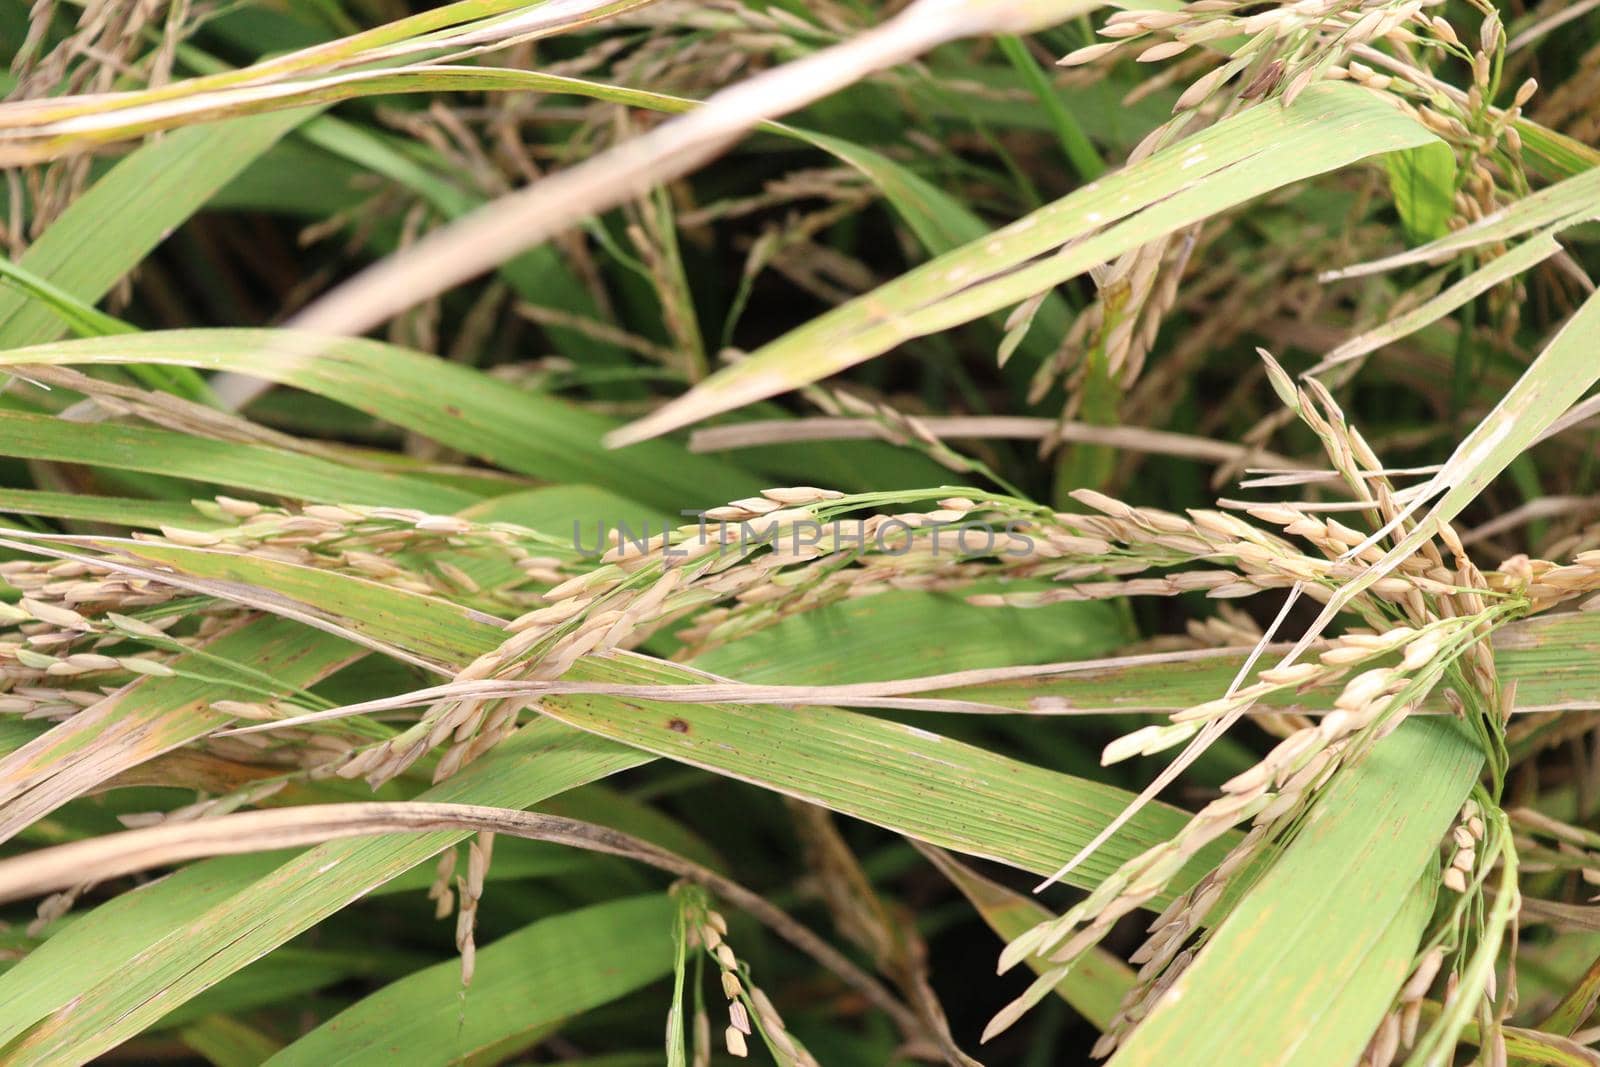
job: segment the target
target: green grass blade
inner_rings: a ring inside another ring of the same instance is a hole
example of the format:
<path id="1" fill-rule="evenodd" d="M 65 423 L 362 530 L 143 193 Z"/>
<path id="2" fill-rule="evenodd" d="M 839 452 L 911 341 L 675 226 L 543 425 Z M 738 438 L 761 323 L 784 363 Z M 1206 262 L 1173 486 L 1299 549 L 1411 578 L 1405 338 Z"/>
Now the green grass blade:
<path id="1" fill-rule="evenodd" d="M 278 1048 L 278 1044 L 269 1037 L 239 1021 L 225 1016 L 217 1015 L 201 1019 L 185 1027 L 179 1035 L 183 1042 L 203 1056 L 215 1067 L 254 1067 Z"/>
<path id="2" fill-rule="evenodd" d="M 546 713 L 559 721 L 615 741 L 807 801 L 942 847 L 1046 874 L 1111 821 L 1129 797 L 1124 790 L 1026 764 L 913 726 L 825 707 L 776 709 L 756 706 L 669 703 L 585 695 L 547 697 Z M 1154 805 L 1141 811 L 1132 824 L 1073 874 L 1074 884 L 1093 885 L 1126 859 L 1176 833 L 1187 817 L 1175 808 Z M 700 676 L 666 663 L 631 654 L 579 662 L 568 679 L 639 685 L 685 683 Z M 1218 849 L 1208 849 L 1174 883 L 1185 886 L 1221 857 Z"/>
<path id="3" fill-rule="evenodd" d="M 1332 272 L 1327 277 L 1350 277 L 1417 263 L 1441 261 L 1469 248 L 1506 241 L 1541 230 L 1556 232 L 1600 216 L 1600 168 L 1580 172 L 1575 176 L 1525 196 L 1476 222 L 1421 246 L 1402 253 Z"/>
<path id="4" fill-rule="evenodd" d="M 1054 86 L 1021 39 L 1013 36 L 1001 36 L 997 40 L 1008 60 L 1034 94 L 1049 120 L 1065 155 L 1081 179 L 1092 182 L 1106 172 L 1106 166 L 1074 115 L 1066 106 Z"/>
<path id="5" fill-rule="evenodd" d="M 176 526 L 191 529 L 205 529 L 217 524 L 186 503 L 23 489 L 0 488 L 0 514 L 26 515 L 154 529 L 164 526 Z"/>
<path id="6" fill-rule="evenodd" d="M 137 332 L 135 328 L 112 316 L 98 310 L 24 267 L 0 256 L 0 276 L 28 296 L 45 304 L 76 336 L 104 336 Z"/>
<path id="7" fill-rule="evenodd" d="M 616 422 L 554 398 L 519 389 L 470 368 L 391 345 L 361 339 L 332 341 L 319 351 L 302 336 L 267 330 L 187 330 L 150 332 L 127 338 L 78 340 L 0 354 L 0 367 L 34 363 L 75 365 L 157 364 L 251 375 L 327 397 L 512 471 L 554 481 L 588 484 L 612 490 L 637 501 L 672 511 L 749 495 L 761 489 L 761 482 L 714 458 L 691 454 L 675 443 L 663 442 L 625 457 L 608 456 L 597 444 Z M 468 505 L 472 499 L 457 499 L 448 511 Z M 402 505 L 401 498 L 369 502 Z M 347 495 L 343 502 L 366 502 Z"/>
<path id="8" fill-rule="evenodd" d="M 460 963 L 448 960 L 398 980 L 344 1010 L 267 1061 L 273 1067 L 316 1067 L 392 1063 L 398 1049 L 409 1062 L 481 1064 L 496 1062 L 557 1028 L 564 1019 L 623 996 L 667 974 L 671 967 L 669 951 L 673 906 L 666 896 L 652 895 L 607 902 L 543 919 L 478 949 L 472 985 L 462 988 Z"/>
<path id="9" fill-rule="evenodd" d="M 78 300 L 94 304 L 171 232 L 252 161 L 312 113 L 306 108 L 180 131 L 137 150 L 117 164 L 66 209 L 20 259 L 19 265 Z M 61 334 L 63 326 L 50 307 L 22 291 L 0 287 L 0 349 L 49 341 Z"/>
<path id="10" fill-rule="evenodd" d="M 255 883 L 201 912 L 141 952 L 134 967 L 108 974 L 100 971 L 62 1007 L 42 1011 L 26 997 L 11 997 L 0 1008 L 0 1028 L 28 1027 L 24 1033 L 0 1050 L 8 1064 L 84 1062 L 147 1028 L 175 1008 L 368 892 L 470 835 L 454 831 L 336 841 L 306 851 Z M 534 722 L 456 776 L 418 796 L 417 800 L 472 803 L 521 808 L 644 761 L 647 757 L 579 735 L 548 722 Z"/>
<path id="11" fill-rule="evenodd" d="M 1448 231 L 1448 223 L 1454 211 L 1456 164 L 1454 152 L 1441 141 L 1386 155 L 1384 160 L 1388 174 L 1390 191 L 1407 233 L 1414 243 L 1420 244 L 1443 236 Z"/>
<path id="12" fill-rule="evenodd" d="M 1419 124 L 1351 86 L 1334 83 L 1313 86 L 1288 109 L 1273 103 L 1254 107 L 1014 222 L 988 239 L 943 256 L 809 322 L 700 384 L 691 392 L 607 439 L 614 445 L 631 444 L 709 416 L 816 381 L 878 355 L 908 340 L 959 325 L 1030 297 L 1133 248 L 1277 188 L 1379 154 L 1429 143 L 1435 138 Z"/>
<path id="13" fill-rule="evenodd" d="M 1207 650 L 1182 653 L 1121 657 L 1076 665 L 1046 677 L 1011 679 L 922 691 L 929 698 L 967 700 L 1025 711 L 1064 715 L 1114 712 L 1173 713 L 1214 698 L 1228 687 L 1246 660 L 1243 650 Z M 1571 647 L 1587 648 L 1600 641 L 1600 618 L 1586 612 L 1530 618 L 1506 625 L 1492 635 L 1497 674 L 1505 685 L 1515 684 L 1518 711 L 1552 711 L 1595 706 L 1600 684 L 1600 663 L 1570 654 Z M 1297 692 L 1289 689 L 1269 696 L 1261 703 L 1267 708 L 1301 711 L 1326 711 L 1336 693 L 1328 691 Z M 1434 692 L 1420 705 L 1424 712 L 1441 713 L 1449 710 L 1443 696 Z M 1268 646 L 1269 656 L 1287 651 L 1287 644 Z"/>
<path id="14" fill-rule="evenodd" d="M 1301 832 L 1220 925 L 1192 963 L 1110 1062 L 1117 1067 L 1178 1062 L 1204 1067 L 1245 1063 L 1278 1067 L 1331 1067 L 1355 1063 L 1406 978 L 1431 908 L 1431 888 L 1419 895 L 1418 881 L 1435 865 L 1438 847 L 1477 780 L 1483 756 L 1453 722 L 1414 719 L 1406 722 L 1359 764 L 1334 778 Z"/>
<path id="15" fill-rule="evenodd" d="M 265 445 L 210 439 L 142 425 L 101 422 L 75 422 L 51 416 L 0 410 L 0 454 L 15 458 L 79 464 L 182 478 L 311 502 L 405 506 L 452 513 L 479 500 L 473 494 L 417 478 L 368 470 L 316 456 Z"/>
<path id="16" fill-rule="evenodd" d="M 187 866 L 165 878 L 112 898 L 64 927 L 0 977 L 0 1047 L 15 1038 L 34 1022 L 62 1006 L 101 977 L 104 967 L 114 962 L 124 966 L 169 931 L 186 924 L 191 917 L 248 886 L 288 858 L 284 852 L 265 852 L 218 858 Z"/>
<path id="17" fill-rule="evenodd" d="M 1103 603 L 1064 603 L 1037 609 L 975 607 L 960 595 L 905 591 L 854 599 L 794 617 L 701 654 L 693 661 L 696 668 L 748 682 L 771 684 L 846 684 L 905 677 L 908 665 L 936 666 L 941 672 L 1082 659 L 1111 652 L 1121 642 L 1124 630 L 1115 608 Z"/>

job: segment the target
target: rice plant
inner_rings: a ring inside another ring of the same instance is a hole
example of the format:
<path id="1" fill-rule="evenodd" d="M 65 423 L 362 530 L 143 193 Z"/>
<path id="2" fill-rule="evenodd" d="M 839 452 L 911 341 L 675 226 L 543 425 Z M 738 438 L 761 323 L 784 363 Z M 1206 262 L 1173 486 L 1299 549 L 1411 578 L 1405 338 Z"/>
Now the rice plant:
<path id="1" fill-rule="evenodd" d="M 1600 2 L 1463 0 L 898 0 L 889 4 L 650 0 L 40 0 L 2 5 L 0 359 L 0 1063 L 366 1064 L 817 1064 L 1600 1065 L 1600 435 L 1600 297 Z"/>

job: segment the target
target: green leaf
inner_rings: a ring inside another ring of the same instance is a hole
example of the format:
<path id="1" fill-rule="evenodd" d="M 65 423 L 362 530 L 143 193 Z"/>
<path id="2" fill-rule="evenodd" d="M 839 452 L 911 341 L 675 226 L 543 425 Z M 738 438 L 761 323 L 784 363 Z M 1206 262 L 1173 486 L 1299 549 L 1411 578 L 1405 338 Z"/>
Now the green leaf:
<path id="1" fill-rule="evenodd" d="M 1339 345 L 1304 374 L 1312 375 L 1375 350 L 1430 325 L 1496 286 L 1522 274 L 1562 249 L 1550 229 L 1528 238 L 1512 249 L 1472 271 L 1433 297 Z"/>
<path id="2" fill-rule="evenodd" d="M 1391 194 L 1408 236 L 1413 244 L 1421 244 L 1443 236 L 1448 230 L 1448 223 L 1454 212 L 1456 163 L 1453 151 L 1442 142 L 1433 142 L 1384 155 Z"/>
<path id="3" fill-rule="evenodd" d="M 988 238 L 949 253 L 815 319 L 702 382 L 689 393 L 607 439 L 613 445 L 632 444 L 715 414 L 813 382 L 883 353 L 911 339 L 956 326 L 1024 300 L 1131 249 L 1272 190 L 1376 154 L 1431 142 L 1434 135 L 1358 88 L 1342 83 L 1313 85 L 1287 109 L 1274 102 L 1253 107 L 1012 223 Z"/>
<path id="4" fill-rule="evenodd" d="M 631 530 L 642 530 L 647 526 L 659 530 L 663 523 L 680 524 L 681 518 L 673 511 L 650 508 L 615 493 L 589 485 L 570 484 L 537 488 L 497 496 L 459 512 L 459 516 L 477 522 L 510 522 L 569 542 L 581 535 L 584 546 L 591 547 L 595 523 L 603 523 L 609 529 L 626 522 Z"/>
<path id="5" fill-rule="evenodd" d="M 234 894 L 281 863 L 292 854 L 280 851 L 222 857 L 187 866 L 166 877 L 114 897 L 60 929 L 0 977 L 0 1047 L 15 1038 L 36 1020 L 68 1003 L 73 997 L 102 978 L 107 970 L 126 966 L 140 952 L 199 913 Z"/>
<path id="6" fill-rule="evenodd" d="M 247 117 L 181 131 L 141 147 L 117 164 L 66 209 L 20 259 L 19 265 L 83 302 L 93 304 L 213 194 L 286 133 L 313 113 L 313 109 L 300 108 L 279 113 Z M 20 290 L 0 286 L 0 348 L 46 342 L 60 335 L 64 326 L 48 305 Z"/>
<path id="7" fill-rule="evenodd" d="M 1477 780 L 1484 756 L 1452 720 L 1409 719 L 1359 763 L 1333 778 L 1297 837 L 1212 933 L 1208 942 L 1111 1061 L 1113 1067 L 1174 1063 L 1201 1065 L 1238 1063 L 1330 1067 L 1355 1063 L 1407 976 L 1431 909 L 1433 888 L 1418 881 L 1435 868 L 1438 847 Z"/>
<path id="8" fill-rule="evenodd" d="M 1038 873 L 1049 873 L 1111 821 L 1130 797 L 1121 789 L 1026 764 L 913 726 L 826 707 L 776 708 L 725 704 L 693 704 L 589 695 L 560 695 L 544 699 L 547 714 L 561 722 L 637 748 L 796 797 L 930 843 Z M 1150 805 L 1070 877 L 1078 885 L 1093 885 L 1128 858 L 1176 834 L 1188 816 L 1166 805 Z M 705 679 L 672 664 L 620 653 L 609 658 L 581 660 L 567 676 L 569 680 L 641 685 L 684 684 Z M 1203 851 L 1173 884 L 1179 890 L 1217 862 L 1228 841 Z"/>
<path id="9" fill-rule="evenodd" d="M 77 336 L 97 336 L 136 333 L 135 328 L 111 316 L 101 312 L 23 267 L 0 256 L 0 276 L 34 299 L 43 302 Z"/>
<path id="10" fill-rule="evenodd" d="M 1416 263 L 1442 261 L 1466 249 L 1508 241 L 1542 229 L 1554 233 L 1600 216 L 1595 205 L 1600 202 L 1600 168 L 1587 170 L 1523 197 L 1469 225 L 1440 237 L 1418 248 L 1328 273 L 1324 279 L 1358 276 Z"/>
<path id="11" fill-rule="evenodd" d="M 155 1024 L 151 1032 L 186 1030 L 206 1019 L 255 1011 L 275 1005 L 296 1002 L 339 983 L 353 980 L 384 981 L 399 977 L 429 960 L 417 953 L 377 944 L 365 949 L 318 949 L 289 944 L 264 957 L 188 1002 Z M 260 869 L 263 875 L 270 869 L 270 865 Z"/>
<path id="12" fill-rule="evenodd" d="M 1105 172 L 1106 167 L 1074 115 L 1068 108 L 1023 41 L 1015 36 L 1001 36 L 997 40 L 1008 60 L 1037 98 L 1060 142 L 1063 152 L 1081 179 L 1092 182 Z"/>
<path id="13" fill-rule="evenodd" d="M 186 503 L 8 488 L 0 488 L 0 513 L 38 516 L 155 529 L 164 526 L 174 526 L 189 529 L 208 529 L 218 524 Z"/>
<path id="14" fill-rule="evenodd" d="M 623 996 L 667 974 L 671 968 L 670 949 L 674 907 L 664 895 L 649 895 L 590 906 L 536 922 L 478 949 L 472 985 L 462 988 L 460 963 L 451 959 L 390 984 L 338 1014 L 267 1061 L 275 1067 L 389 1064 L 398 1056 L 415 1063 L 494 1063 L 555 1029 L 564 1019 Z"/>
<path id="15" fill-rule="evenodd" d="M 158 562 L 175 572 L 201 579 L 230 583 L 235 589 L 268 589 L 279 603 L 262 605 L 271 610 L 282 610 L 291 603 L 312 608 L 317 616 L 340 621 L 349 632 L 435 662 L 440 673 L 452 673 L 481 654 L 498 646 L 504 638 L 503 620 L 435 597 L 421 596 L 366 579 L 253 555 L 207 552 L 149 540 L 115 545 L 123 555 Z"/>
<path id="16" fill-rule="evenodd" d="M 215 1067 L 255 1067 L 278 1048 L 277 1042 L 237 1020 L 218 1015 L 202 1019 L 184 1028 L 180 1035 L 183 1042 L 206 1058 Z"/>
<path id="17" fill-rule="evenodd" d="M 762 487 L 754 478 L 713 458 L 692 454 L 676 443 L 664 442 L 621 456 L 608 455 L 598 443 L 616 422 L 554 398 L 522 390 L 468 367 L 395 346 L 361 339 L 312 339 L 280 330 L 162 330 L 128 337 L 84 339 L 0 354 L 0 364 L 102 365 L 149 364 L 185 366 L 207 371 L 229 371 L 262 378 L 326 397 L 512 471 L 553 481 L 590 484 L 667 511 L 750 496 Z M 215 468 L 214 478 L 232 471 L 229 465 L 202 461 L 186 465 Z M 474 502 L 456 494 L 448 511 Z M 404 501 L 393 496 L 383 503 L 401 505 Z M 10 444 L 0 440 L 0 451 L 11 452 Z M 344 502 L 366 502 L 347 495 Z"/>
<path id="18" fill-rule="evenodd" d="M 0 977 L 0 994 L 18 998 L 19 1013 L 0 1026 L 0 1045 L 19 1034 L 25 1024 L 57 1008 L 112 969 L 130 967 L 143 951 L 187 924 L 194 916 L 244 890 L 302 851 L 282 850 L 220 857 L 186 865 L 174 873 L 111 898 L 90 911 L 51 928 L 48 938 Z M 217 1011 L 236 1011 L 279 1001 L 287 991 L 299 996 L 355 974 L 370 973 L 374 968 L 347 953 L 283 947 L 243 968 L 153 1024 L 156 1028 L 184 1024 Z M 556 845 L 507 837 L 496 843 L 494 862 L 485 876 L 488 882 L 573 873 L 590 857 Z M 374 889 L 368 897 L 426 890 L 434 880 L 433 870 L 417 866 Z M 33 1016 L 20 1011 L 25 1001 Z"/>
<path id="19" fill-rule="evenodd" d="M 1195 706 L 1225 691 L 1245 661 L 1245 655 L 1231 650 L 1198 650 L 1173 654 L 1134 655 L 1065 666 L 1054 674 L 922 690 L 919 695 L 940 699 L 969 700 L 1003 707 L 1065 715 L 1122 712 L 1171 713 Z M 1529 618 L 1501 627 L 1492 634 L 1496 671 L 1504 685 L 1515 684 L 1519 712 L 1547 711 L 1594 706 L 1600 685 L 1600 662 L 1592 666 L 1590 657 L 1573 658 L 1570 648 L 1588 648 L 1600 643 L 1600 617 L 1586 612 Z M 1266 697 L 1263 707 L 1288 711 L 1326 711 L 1336 692 L 1284 690 Z M 1420 706 L 1423 711 L 1439 714 L 1450 710 L 1443 695 L 1435 689 Z"/>
<path id="20" fill-rule="evenodd" d="M 24 1033 L 0 1050 L 8 1064 L 47 1064 L 86 1061 L 143 1030 L 181 1004 L 380 885 L 471 834 L 449 831 L 425 834 L 402 834 L 329 842 L 298 855 L 259 880 L 206 909 L 189 914 L 182 925 L 149 944 L 138 956 L 135 965 L 118 971 L 95 967 L 89 982 L 72 990 L 72 1000 L 55 1009 L 22 990 L 0 1003 L 0 1033 Z M 645 757 L 575 734 L 552 723 L 537 720 L 449 780 L 415 798 L 520 808 L 644 761 Z"/>
<path id="21" fill-rule="evenodd" d="M 18 458 L 78 464 L 162 475 L 271 494 L 295 500 L 408 507 L 452 513 L 481 499 L 476 495 L 413 477 L 365 469 L 323 457 L 265 445 L 212 439 L 142 425 L 101 422 L 78 422 L 52 416 L 0 410 L 0 454 Z"/>
<path id="22" fill-rule="evenodd" d="M 695 668 L 749 682 L 772 684 L 846 684 L 906 677 L 908 664 L 948 672 L 1042 662 L 1076 660 L 1107 653 L 1119 645 L 1126 634 L 1115 609 L 1107 603 L 1063 603 L 1041 608 L 979 608 L 967 602 L 966 595 L 996 589 L 985 583 L 957 593 L 891 592 L 849 600 L 787 619 L 697 656 Z"/>

